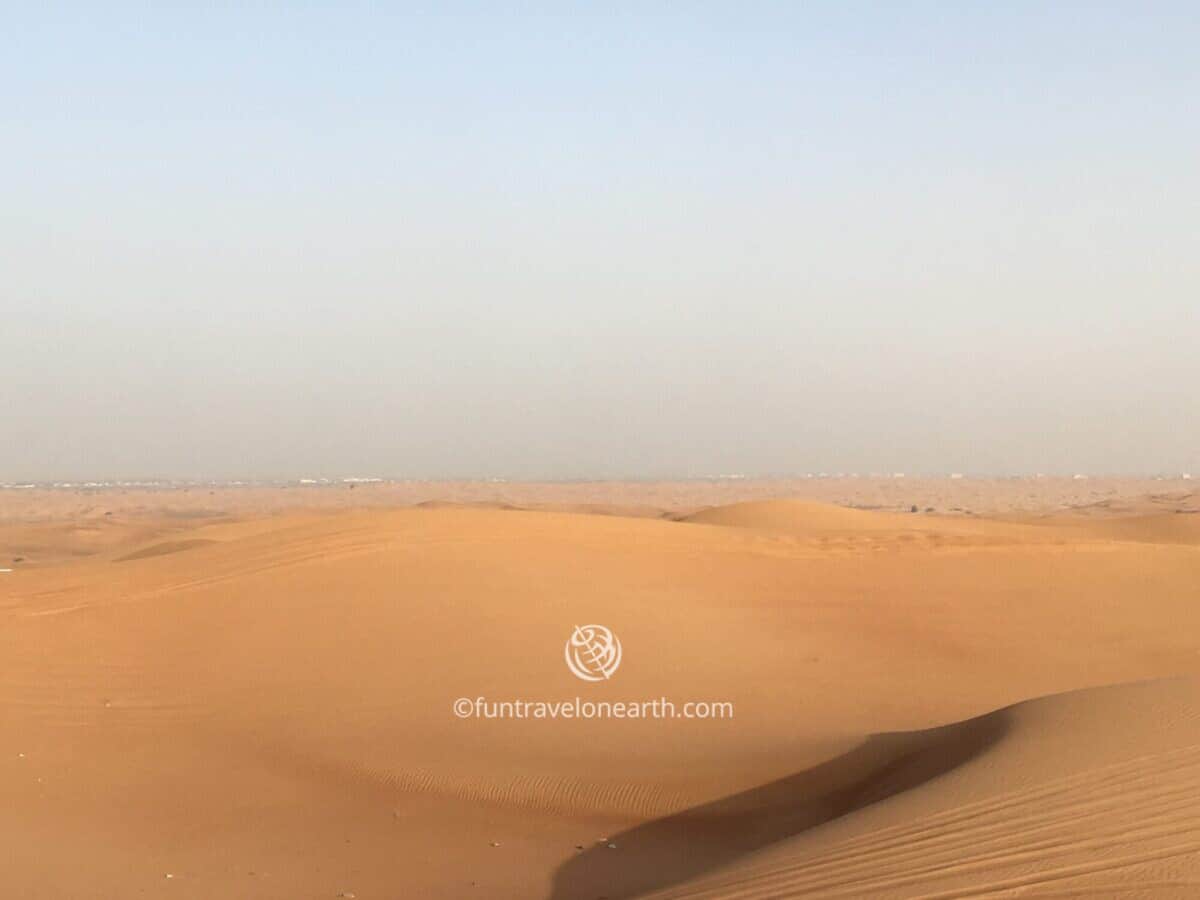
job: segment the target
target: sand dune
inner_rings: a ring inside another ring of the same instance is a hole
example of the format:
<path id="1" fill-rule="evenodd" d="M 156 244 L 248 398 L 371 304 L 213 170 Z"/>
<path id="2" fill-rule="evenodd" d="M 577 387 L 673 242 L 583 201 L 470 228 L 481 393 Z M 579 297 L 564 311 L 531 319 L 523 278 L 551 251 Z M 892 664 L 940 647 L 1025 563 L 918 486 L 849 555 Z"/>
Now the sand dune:
<path id="1" fill-rule="evenodd" d="M 710 508 L 681 517 L 683 522 L 747 529 L 769 534 L 805 539 L 845 539 L 864 540 L 925 538 L 977 543 L 1044 542 L 1057 536 L 1043 528 L 1034 528 L 1027 522 L 1011 522 L 973 517 L 912 512 L 900 513 L 858 509 L 801 500 L 754 501 Z"/>
<path id="2" fill-rule="evenodd" d="M 684 517 L 684 521 L 764 530 L 790 534 L 817 535 L 832 532 L 898 530 L 918 526 L 921 520 L 904 515 L 862 510 L 803 500 L 769 500 L 747 502 L 713 507 Z"/>
<path id="3" fill-rule="evenodd" d="M 1188 678 L 1096 689 L 1029 701 L 954 726 L 916 735 L 888 736 L 893 748 L 867 777 L 856 780 L 841 806 L 829 806 L 828 819 L 708 877 L 652 896 L 663 898 L 906 897 L 942 898 L 996 896 L 1113 897 L 1195 897 L 1200 891 L 1200 682 Z M 905 739 L 916 744 L 915 750 L 902 747 Z"/>
<path id="4" fill-rule="evenodd" d="M 1196 721 L 1194 682 L 1184 680 L 1025 701 L 1058 693 L 1200 671 L 1200 563 L 1188 514 L 1025 521 L 883 513 L 786 500 L 703 511 L 683 521 L 459 505 L 276 514 L 215 521 L 166 519 L 77 560 L 18 569 L 0 581 L 0 783 L 8 800 L 0 818 L 11 857 L 5 889 L 15 897 L 479 897 L 787 896 L 926 896 L 948 891 L 1112 889 L 1152 876 L 1166 897 L 1197 874 L 1188 841 L 1193 781 L 1186 755 Z M 457 719 L 455 699 L 724 701 L 736 707 L 733 719 L 537 720 Z M 600 685 L 578 681 L 563 663 L 563 647 L 575 624 L 608 624 L 625 646 L 620 672 Z M 1107 791 L 1113 808 L 1088 805 Z"/>

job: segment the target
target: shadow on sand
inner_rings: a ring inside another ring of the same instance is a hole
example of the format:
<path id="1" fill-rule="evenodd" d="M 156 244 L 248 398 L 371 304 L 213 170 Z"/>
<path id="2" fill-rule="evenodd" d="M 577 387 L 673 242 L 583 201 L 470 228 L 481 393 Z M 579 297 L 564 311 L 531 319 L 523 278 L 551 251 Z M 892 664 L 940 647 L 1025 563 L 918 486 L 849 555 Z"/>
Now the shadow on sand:
<path id="1" fill-rule="evenodd" d="M 999 741 L 1008 729 L 1007 711 L 1001 710 L 970 720 L 929 730 L 875 735 L 841 756 L 794 775 L 632 828 L 609 838 L 617 847 L 616 851 L 600 845 L 585 850 L 555 871 L 550 900 L 626 900 L 694 878 L 747 854 L 923 784 L 967 762 Z"/>

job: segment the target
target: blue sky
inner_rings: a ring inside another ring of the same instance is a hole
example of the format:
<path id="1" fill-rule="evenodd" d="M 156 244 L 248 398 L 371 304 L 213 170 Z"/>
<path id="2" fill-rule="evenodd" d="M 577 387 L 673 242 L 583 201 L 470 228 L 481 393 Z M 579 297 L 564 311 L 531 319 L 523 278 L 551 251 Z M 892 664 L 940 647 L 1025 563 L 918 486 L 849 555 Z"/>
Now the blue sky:
<path id="1" fill-rule="evenodd" d="M 153 475 L 253 476 L 319 474 L 552 477 L 828 471 L 1147 472 L 1200 469 L 1199 180 L 1200 15 L 1188 4 L 784 4 L 469 6 L 84 4 L 9 10 L 4 38 L 0 232 L 0 412 L 11 439 L 0 447 L 0 479 Z"/>

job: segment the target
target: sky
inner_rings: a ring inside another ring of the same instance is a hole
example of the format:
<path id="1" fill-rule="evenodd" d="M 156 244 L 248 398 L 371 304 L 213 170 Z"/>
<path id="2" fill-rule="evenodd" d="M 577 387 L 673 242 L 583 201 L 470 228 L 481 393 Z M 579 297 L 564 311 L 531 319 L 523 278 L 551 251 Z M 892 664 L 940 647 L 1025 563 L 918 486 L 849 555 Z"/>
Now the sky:
<path id="1" fill-rule="evenodd" d="M 1200 15 L 1192 3 L 140 4 L 21 4 L 6 11 L 0 69 L 0 481 L 128 477 L 654 478 L 849 472 L 1028 474 L 1200 472 Z"/>

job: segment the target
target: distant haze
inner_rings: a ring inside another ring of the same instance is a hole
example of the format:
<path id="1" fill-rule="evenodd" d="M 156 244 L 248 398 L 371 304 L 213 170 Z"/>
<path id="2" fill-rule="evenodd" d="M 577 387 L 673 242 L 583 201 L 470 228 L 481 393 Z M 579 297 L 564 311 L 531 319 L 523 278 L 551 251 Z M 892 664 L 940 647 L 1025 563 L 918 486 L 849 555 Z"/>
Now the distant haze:
<path id="1" fill-rule="evenodd" d="M 6 13 L 0 175 L 0 480 L 135 476 L 256 477 L 315 475 L 550 478 L 891 471 L 934 473 L 1200 472 L 1200 20 L 1192 4 L 802 4 L 582 5 L 507 16 L 489 5 L 435 4 L 412 14 L 345 4 L 183 10 L 144 4 L 25 4 Z"/>

